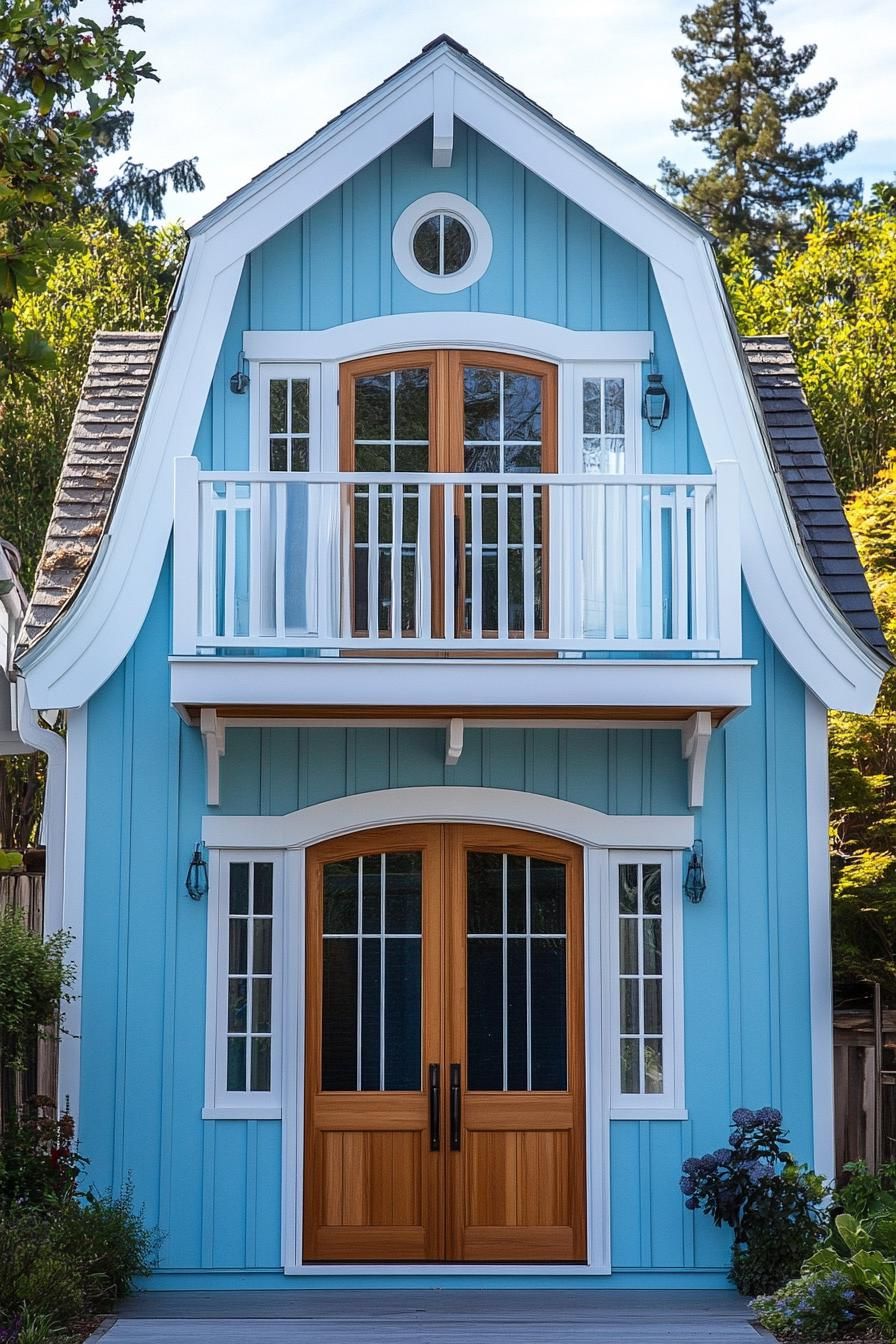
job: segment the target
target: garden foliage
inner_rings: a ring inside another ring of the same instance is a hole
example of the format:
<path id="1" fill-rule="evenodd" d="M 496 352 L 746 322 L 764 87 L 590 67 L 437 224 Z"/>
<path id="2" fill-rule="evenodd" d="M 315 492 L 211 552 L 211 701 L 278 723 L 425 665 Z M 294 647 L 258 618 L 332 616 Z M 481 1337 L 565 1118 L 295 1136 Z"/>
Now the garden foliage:
<path id="1" fill-rule="evenodd" d="M 733 1231 L 731 1278 L 742 1293 L 752 1295 L 774 1291 L 798 1273 L 805 1259 L 815 1249 L 822 1235 L 822 1205 L 827 1189 L 822 1179 L 804 1165 L 799 1165 L 787 1150 L 789 1143 L 779 1110 L 767 1106 L 756 1111 L 741 1107 L 733 1112 L 729 1145 L 704 1156 L 686 1159 L 680 1184 L 688 1209 L 708 1212 L 717 1226 L 726 1225 Z"/>
<path id="2" fill-rule="evenodd" d="M 156 1262 L 160 1239 L 158 1233 L 147 1227 L 133 1204 L 133 1191 L 128 1184 L 117 1197 L 82 1188 L 87 1161 L 75 1149 L 71 1118 L 50 1119 L 37 1107 L 6 1130 L 0 1139 L 0 1344 L 42 1344 L 46 1340 L 66 1341 L 78 1337 L 82 1323 L 111 1307 L 131 1287 L 136 1277 L 148 1274 Z"/>

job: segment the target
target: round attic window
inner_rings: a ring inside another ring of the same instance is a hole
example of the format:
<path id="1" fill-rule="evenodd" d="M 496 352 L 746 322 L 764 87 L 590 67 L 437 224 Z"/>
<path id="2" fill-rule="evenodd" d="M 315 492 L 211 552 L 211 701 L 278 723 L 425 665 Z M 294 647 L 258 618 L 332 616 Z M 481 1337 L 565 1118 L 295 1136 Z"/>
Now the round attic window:
<path id="1" fill-rule="evenodd" d="M 419 288 L 432 292 L 457 292 L 475 283 L 484 273 L 491 259 L 492 239 L 490 227 L 482 212 L 465 199 L 450 193 L 433 193 L 417 200 L 401 214 L 393 229 L 393 252 L 397 266 L 406 279 Z"/>

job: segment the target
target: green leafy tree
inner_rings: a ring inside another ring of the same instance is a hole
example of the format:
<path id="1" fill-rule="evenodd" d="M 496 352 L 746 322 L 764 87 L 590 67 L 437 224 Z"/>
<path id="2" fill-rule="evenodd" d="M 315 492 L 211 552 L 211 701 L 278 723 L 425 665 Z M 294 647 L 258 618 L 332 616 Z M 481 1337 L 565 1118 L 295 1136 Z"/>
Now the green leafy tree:
<path id="1" fill-rule="evenodd" d="M 0 7 L 0 391 L 36 379 L 53 364 L 53 350 L 43 330 L 25 325 L 15 304 L 20 294 L 39 293 L 58 258 L 79 245 L 70 223 L 85 205 L 102 205 L 113 217 L 157 213 L 166 185 L 190 189 L 201 184 L 191 160 L 154 172 L 129 160 L 108 187 L 96 186 L 98 158 L 128 146 L 133 115 L 125 106 L 141 82 L 158 79 L 144 52 L 128 48 L 123 35 L 127 27 L 143 28 L 142 19 L 125 11 L 135 0 L 111 0 L 108 24 L 74 14 L 80 0 L 5 0 Z"/>
<path id="2" fill-rule="evenodd" d="M 681 31 L 689 44 L 676 47 L 672 54 L 682 70 L 683 114 L 672 122 L 673 134 L 690 136 L 703 146 L 710 166 L 689 172 L 664 159 L 660 164 L 661 182 L 668 194 L 727 246 L 745 234 L 752 254 L 764 269 L 776 249 L 778 236 L 791 243 L 801 235 L 801 214 L 813 194 L 838 207 L 861 197 L 861 182 L 827 181 L 827 168 L 853 150 L 857 136 L 853 130 L 833 142 L 795 145 L 788 138 L 789 124 L 816 116 L 824 109 L 837 83 L 831 78 L 805 88 L 797 83 L 815 58 L 816 46 L 809 43 L 789 53 L 757 0 L 707 0 L 681 19 Z"/>
<path id="3" fill-rule="evenodd" d="M 890 991 L 896 991 L 896 671 L 885 678 L 874 716 L 834 713 L 830 717 L 832 815 L 833 923 L 835 972 L 840 980 L 878 981 Z M 896 648 L 896 454 L 894 450 L 871 487 L 857 493 L 848 506 L 848 515 L 889 646 Z"/>
<path id="4" fill-rule="evenodd" d="M 57 258 L 41 292 L 20 294 L 13 311 L 19 325 L 43 332 L 56 353 L 55 368 L 46 372 L 38 386 L 24 386 L 0 406 L 0 535 L 13 539 L 23 556 L 22 575 L 26 588 L 30 588 L 44 539 L 65 446 L 82 383 L 92 340 L 97 330 L 159 330 L 164 320 L 169 296 L 183 253 L 186 237 L 178 224 L 152 228 L 139 224 L 123 229 L 91 210 L 71 227 L 78 247 Z"/>
<path id="5" fill-rule="evenodd" d="M 822 203 L 816 203 L 803 245 L 780 250 L 767 277 L 757 275 L 747 240 L 740 239 L 731 250 L 726 284 L 742 334 L 782 333 L 790 337 L 806 393 L 840 492 L 845 496 L 870 485 L 896 443 L 896 211 L 886 209 L 886 184 L 881 184 L 869 206 L 856 206 L 846 219 L 835 219 Z"/>

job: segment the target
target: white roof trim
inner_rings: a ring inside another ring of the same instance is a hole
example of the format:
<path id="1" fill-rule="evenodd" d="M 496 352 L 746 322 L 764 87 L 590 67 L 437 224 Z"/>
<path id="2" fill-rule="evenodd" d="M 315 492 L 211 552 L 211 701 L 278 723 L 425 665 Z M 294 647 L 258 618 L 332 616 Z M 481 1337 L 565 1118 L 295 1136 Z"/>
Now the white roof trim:
<path id="1" fill-rule="evenodd" d="M 872 709 L 885 666 L 836 613 L 795 542 L 788 510 L 778 487 L 719 288 L 714 258 L 704 234 L 652 192 L 576 141 L 570 133 L 444 44 L 424 55 L 206 218 L 195 231 L 176 298 L 177 310 L 161 354 L 108 536 L 89 579 L 68 612 L 23 661 L 32 703 L 41 709 L 82 705 L 108 678 L 136 639 L 152 598 L 172 527 L 173 458 L 191 452 L 246 255 L 433 115 L 437 70 L 454 71 L 454 114 L 651 258 L 694 410 L 711 464 L 736 458 L 744 481 L 742 528 L 745 577 L 761 619 L 778 648 L 820 700 L 831 707 L 865 712 Z"/>

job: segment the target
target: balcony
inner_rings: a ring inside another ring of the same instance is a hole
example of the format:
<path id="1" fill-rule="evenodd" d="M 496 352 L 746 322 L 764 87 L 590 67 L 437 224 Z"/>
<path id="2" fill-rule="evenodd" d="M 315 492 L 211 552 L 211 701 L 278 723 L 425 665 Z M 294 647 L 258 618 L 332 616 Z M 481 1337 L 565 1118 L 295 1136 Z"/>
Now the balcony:
<path id="1" fill-rule="evenodd" d="M 490 655 L 494 658 L 597 654 L 738 659 L 741 652 L 740 570 L 737 467 L 724 462 L 713 476 L 513 475 L 207 472 L 191 457 L 177 459 L 175 491 L 174 656 L 234 656 L 261 651 L 275 655 Z"/>

